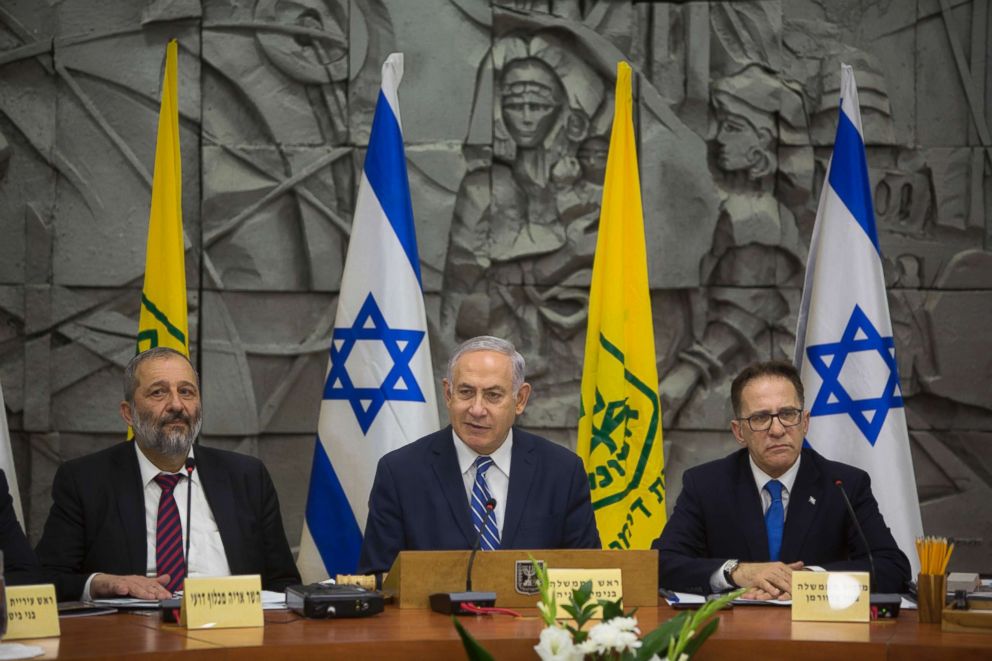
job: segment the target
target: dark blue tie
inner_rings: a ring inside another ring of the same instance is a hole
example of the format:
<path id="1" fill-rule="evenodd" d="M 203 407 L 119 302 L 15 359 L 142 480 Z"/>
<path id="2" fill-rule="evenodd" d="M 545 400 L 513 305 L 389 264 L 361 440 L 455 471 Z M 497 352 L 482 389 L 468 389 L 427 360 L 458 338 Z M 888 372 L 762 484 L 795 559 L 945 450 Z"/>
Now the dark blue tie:
<path id="1" fill-rule="evenodd" d="M 765 519 L 770 561 L 779 561 L 784 525 L 784 508 L 782 498 L 783 484 L 777 480 L 770 480 L 764 487 L 771 496 L 771 503 L 765 515 Z"/>
<path id="2" fill-rule="evenodd" d="M 500 548 L 500 540 L 495 518 L 495 512 L 491 513 L 486 521 L 486 504 L 492 497 L 485 478 L 485 473 L 494 463 L 490 457 L 480 455 L 475 462 L 476 474 L 472 490 L 471 508 L 473 521 L 477 533 L 485 520 L 486 522 L 485 528 L 482 532 L 480 545 L 482 550 L 496 550 Z"/>

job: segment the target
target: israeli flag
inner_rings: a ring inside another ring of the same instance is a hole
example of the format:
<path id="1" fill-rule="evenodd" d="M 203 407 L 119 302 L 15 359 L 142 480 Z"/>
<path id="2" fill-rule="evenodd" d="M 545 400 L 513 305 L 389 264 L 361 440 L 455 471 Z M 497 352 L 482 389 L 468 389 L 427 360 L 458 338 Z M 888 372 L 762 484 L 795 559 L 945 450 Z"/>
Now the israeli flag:
<path id="1" fill-rule="evenodd" d="M 801 373 L 811 417 L 807 443 L 827 458 L 860 467 L 869 473 L 880 509 L 898 544 L 910 560 L 914 576 L 920 568 L 913 540 L 922 534 L 922 524 L 887 299 L 867 165 L 857 91 L 852 67 L 841 65 L 841 105 L 834 149 L 823 187 L 813 232 L 798 323 L 795 362 Z"/>
<path id="2" fill-rule="evenodd" d="M 298 563 L 305 584 L 356 570 L 368 508 L 368 499 L 377 463 L 383 454 L 435 431 L 439 425 L 417 247 L 401 127 L 397 90 L 403 74 L 403 54 L 390 54 L 382 66 L 382 81 L 360 184 L 340 292 L 321 407 Z"/>

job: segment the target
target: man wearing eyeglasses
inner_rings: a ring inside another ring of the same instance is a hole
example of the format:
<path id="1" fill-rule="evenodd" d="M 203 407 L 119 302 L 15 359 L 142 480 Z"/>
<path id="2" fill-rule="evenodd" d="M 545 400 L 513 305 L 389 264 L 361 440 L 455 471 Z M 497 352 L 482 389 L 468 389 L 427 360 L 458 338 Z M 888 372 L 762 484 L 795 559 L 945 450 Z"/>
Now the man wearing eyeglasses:
<path id="1" fill-rule="evenodd" d="M 802 445 L 809 425 L 809 412 L 804 410 L 803 387 L 797 370 L 789 363 L 774 361 L 749 365 L 733 380 L 731 395 L 734 417 L 730 429 L 742 449 L 724 458 L 685 471 L 683 485 L 670 520 L 653 547 L 659 550 L 659 585 L 670 590 L 707 593 L 747 587 L 746 599 L 790 599 L 791 572 L 806 569 L 870 571 L 869 556 L 846 507 L 838 481 L 846 490 L 875 560 L 872 592 L 900 592 L 910 577 L 910 566 L 885 523 L 872 493 L 868 473 L 851 466 L 829 460 Z"/>

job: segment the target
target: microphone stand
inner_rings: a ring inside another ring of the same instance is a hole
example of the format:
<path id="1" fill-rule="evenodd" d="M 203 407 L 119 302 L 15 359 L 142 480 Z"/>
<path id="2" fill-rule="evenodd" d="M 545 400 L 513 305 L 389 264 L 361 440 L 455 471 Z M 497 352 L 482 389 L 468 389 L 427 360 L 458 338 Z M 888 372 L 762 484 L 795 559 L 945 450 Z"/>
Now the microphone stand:
<path id="1" fill-rule="evenodd" d="M 901 596 L 897 594 L 873 592 L 877 584 L 875 566 L 870 544 L 863 530 L 841 479 L 835 479 L 834 483 L 841 493 L 857 533 L 865 547 L 869 563 L 870 586 L 869 593 L 869 603 L 872 619 L 888 619 L 897 617 L 901 606 Z"/>
<path id="2" fill-rule="evenodd" d="M 188 578 L 190 569 L 189 556 L 192 530 L 191 525 L 191 497 L 192 475 L 195 469 L 195 459 L 192 457 L 187 457 L 185 461 L 185 467 L 187 474 L 187 517 L 186 519 L 187 529 L 185 549 L 185 557 L 186 573 Z"/>
<path id="3" fill-rule="evenodd" d="M 472 591 L 472 582 L 471 577 L 475 556 L 480 548 L 483 533 L 496 505 L 495 499 L 491 498 L 485 503 L 485 512 L 467 564 L 466 581 L 466 592 L 433 593 L 429 597 L 431 608 L 436 612 L 444 614 L 475 614 L 470 610 L 462 606 L 490 607 L 495 605 L 496 596 L 495 592 L 484 592 Z"/>

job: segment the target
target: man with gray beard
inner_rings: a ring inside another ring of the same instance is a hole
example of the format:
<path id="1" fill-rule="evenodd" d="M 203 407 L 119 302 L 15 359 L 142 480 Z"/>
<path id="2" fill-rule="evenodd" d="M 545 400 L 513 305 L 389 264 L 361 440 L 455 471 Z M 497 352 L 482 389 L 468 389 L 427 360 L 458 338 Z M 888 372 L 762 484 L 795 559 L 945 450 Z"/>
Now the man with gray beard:
<path id="1" fill-rule="evenodd" d="M 157 347 L 134 356 L 125 371 L 121 417 L 135 431 L 134 443 L 122 442 L 102 451 L 64 463 L 57 471 L 52 486 L 53 504 L 36 552 L 42 564 L 55 574 L 59 601 L 124 596 L 148 599 L 165 599 L 181 588 L 185 577 L 261 574 L 263 589 L 278 590 L 301 582 L 283 529 L 277 495 L 267 470 L 258 459 L 196 444 L 202 420 L 198 376 L 186 356 L 169 348 Z"/>

